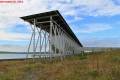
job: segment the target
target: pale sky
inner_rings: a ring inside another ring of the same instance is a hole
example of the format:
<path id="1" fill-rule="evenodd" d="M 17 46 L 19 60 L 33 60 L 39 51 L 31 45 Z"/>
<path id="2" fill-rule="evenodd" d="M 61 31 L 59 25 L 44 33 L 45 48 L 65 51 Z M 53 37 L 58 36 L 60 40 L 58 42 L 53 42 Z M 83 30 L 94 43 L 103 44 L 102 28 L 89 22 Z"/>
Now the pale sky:
<path id="1" fill-rule="evenodd" d="M 40 13 L 53 10 L 59 10 L 62 15 L 70 26 L 70 27 L 76 35 L 82 44 L 86 47 L 120 47 L 120 0 L 23 0 L 23 3 L 0 3 L 0 51 L 26 51 L 27 49 L 28 43 L 31 33 L 30 29 L 30 25 L 19 18 L 19 17 L 28 15 Z"/>

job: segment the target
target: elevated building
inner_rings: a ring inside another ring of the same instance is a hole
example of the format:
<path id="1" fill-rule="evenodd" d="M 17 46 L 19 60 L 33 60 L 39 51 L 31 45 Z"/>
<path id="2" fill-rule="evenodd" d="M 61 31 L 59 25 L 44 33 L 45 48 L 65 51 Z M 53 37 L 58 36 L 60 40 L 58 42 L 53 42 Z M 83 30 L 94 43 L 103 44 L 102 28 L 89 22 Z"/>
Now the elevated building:
<path id="1" fill-rule="evenodd" d="M 32 31 L 32 33 L 28 49 L 28 53 L 27 57 L 29 54 L 29 52 L 33 52 L 33 57 L 38 56 L 47 56 L 52 57 L 61 56 L 61 57 L 63 56 L 76 54 L 80 53 L 81 49 L 82 46 L 83 48 L 83 46 L 73 32 L 70 28 L 69 26 L 59 12 L 60 11 L 54 10 L 56 11 L 53 11 L 37 14 L 21 17 L 21 19 L 30 23 Z M 32 47 L 32 51 L 30 51 L 31 49 Z"/>

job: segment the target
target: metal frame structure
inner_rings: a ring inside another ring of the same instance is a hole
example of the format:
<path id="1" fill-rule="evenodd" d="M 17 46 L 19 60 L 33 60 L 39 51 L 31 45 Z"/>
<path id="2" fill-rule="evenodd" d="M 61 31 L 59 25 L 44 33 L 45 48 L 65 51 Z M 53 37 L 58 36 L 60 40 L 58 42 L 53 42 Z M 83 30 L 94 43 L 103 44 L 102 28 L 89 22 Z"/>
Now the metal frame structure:
<path id="1" fill-rule="evenodd" d="M 38 14 L 34 16 L 33 15 L 29 17 L 30 16 L 20 17 L 24 20 L 30 23 L 31 25 L 32 33 L 28 49 L 27 59 L 29 57 L 29 53 L 32 52 L 33 55 L 32 56 L 33 58 L 40 57 L 38 58 L 45 57 L 51 57 L 49 58 L 56 57 L 61 57 L 61 60 L 64 56 L 76 54 L 80 53 L 82 45 L 77 39 L 73 32 L 70 35 L 68 32 L 69 29 L 71 31 L 70 27 L 68 30 L 64 29 L 64 27 L 69 27 L 70 26 L 66 25 L 63 27 L 61 24 L 66 24 L 65 20 L 62 18 L 60 17 L 62 17 L 59 13 L 58 11 L 52 11 L 53 12 L 42 13 L 42 16 L 37 16 Z M 55 14 L 56 15 L 51 14 L 49 14 L 54 12 Z M 64 22 L 62 22 L 58 23 L 60 22 L 58 20 L 62 19 L 60 20 Z M 57 18 L 57 19 L 54 18 L 58 17 Z M 71 35 L 72 34 L 74 35 Z M 30 51 L 31 50 L 33 51 Z"/>

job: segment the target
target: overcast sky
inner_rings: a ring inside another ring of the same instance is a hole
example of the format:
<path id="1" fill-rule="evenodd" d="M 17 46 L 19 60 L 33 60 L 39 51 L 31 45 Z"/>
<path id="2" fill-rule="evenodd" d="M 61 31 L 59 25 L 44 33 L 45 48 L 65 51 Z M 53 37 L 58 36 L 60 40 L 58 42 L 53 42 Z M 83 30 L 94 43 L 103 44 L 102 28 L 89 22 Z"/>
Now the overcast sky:
<path id="1" fill-rule="evenodd" d="M 0 51 L 26 51 L 27 49 L 28 41 L 30 37 L 31 33 L 30 32 L 30 28 L 29 24 L 20 19 L 19 17 L 28 15 L 33 14 L 40 13 L 53 10 L 59 10 L 62 15 L 70 26 L 73 31 L 81 42 L 85 47 L 120 47 L 120 0 L 23 0 L 23 3 L 0 3 Z"/>

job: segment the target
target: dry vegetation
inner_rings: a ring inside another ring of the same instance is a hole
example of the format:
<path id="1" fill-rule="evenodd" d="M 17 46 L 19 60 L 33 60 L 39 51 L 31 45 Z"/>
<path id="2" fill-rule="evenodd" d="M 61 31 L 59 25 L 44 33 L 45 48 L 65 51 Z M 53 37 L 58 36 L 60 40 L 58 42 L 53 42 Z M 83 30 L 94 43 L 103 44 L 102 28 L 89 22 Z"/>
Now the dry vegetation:
<path id="1" fill-rule="evenodd" d="M 116 50 L 112 51 L 99 53 L 95 53 L 87 55 L 79 55 L 65 58 L 62 62 L 58 60 L 50 61 L 46 61 L 42 60 L 38 61 L 35 63 L 30 62 L 29 64 L 24 61 L 1 61 L 0 64 L 0 80 L 120 80 L 120 50 Z"/>

